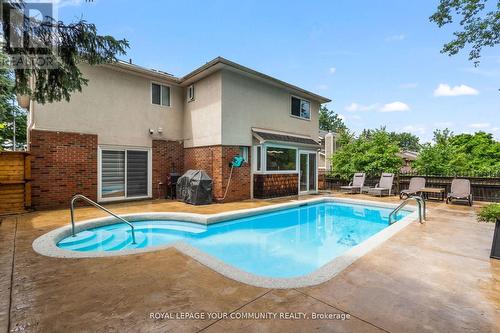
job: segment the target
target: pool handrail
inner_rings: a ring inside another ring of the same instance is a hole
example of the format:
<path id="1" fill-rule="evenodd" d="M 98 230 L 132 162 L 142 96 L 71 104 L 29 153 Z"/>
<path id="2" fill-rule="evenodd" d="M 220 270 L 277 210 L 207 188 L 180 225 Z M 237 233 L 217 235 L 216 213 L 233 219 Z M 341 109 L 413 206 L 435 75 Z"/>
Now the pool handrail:
<path id="1" fill-rule="evenodd" d="M 116 218 L 129 225 L 131 229 L 132 239 L 132 244 L 136 244 L 135 231 L 135 229 L 133 225 L 128 221 L 100 205 L 94 201 L 85 196 L 80 194 L 77 194 L 72 197 L 70 205 L 71 223 L 71 227 L 72 227 L 71 231 L 73 237 L 76 237 L 75 233 L 74 212 L 74 205 L 77 200 L 83 200 L 97 208 L 102 210 Z"/>
<path id="2" fill-rule="evenodd" d="M 424 199 L 420 196 L 413 195 L 415 196 L 411 196 L 406 199 L 395 208 L 389 215 L 389 225 L 393 225 L 392 224 L 397 221 L 392 221 L 392 216 L 401 210 L 411 199 L 415 200 L 418 206 L 419 222 L 422 224 L 426 219 L 426 204 Z"/>

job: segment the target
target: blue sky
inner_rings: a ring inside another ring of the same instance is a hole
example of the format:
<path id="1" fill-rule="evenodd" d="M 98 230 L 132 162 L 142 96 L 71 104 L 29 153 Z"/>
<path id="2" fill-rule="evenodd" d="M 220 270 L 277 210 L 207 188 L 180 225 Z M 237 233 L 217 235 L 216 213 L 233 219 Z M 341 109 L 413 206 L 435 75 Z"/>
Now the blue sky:
<path id="1" fill-rule="evenodd" d="M 217 56 L 222 56 L 236 62 L 333 99 L 328 107 L 341 114 L 349 128 L 358 133 L 364 128 L 375 128 L 385 125 L 389 130 L 413 132 L 426 141 L 431 140 L 433 129 L 449 127 L 456 133 L 484 130 L 500 138 L 500 47 L 485 49 L 479 69 L 467 60 L 467 52 L 451 57 L 439 52 L 443 44 L 452 37 L 453 27 L 439 29 L 427 19 L 434 11 L 438 1 L 351 1 L 346 0 L 314 1 L 229 1 L 209 0 L 191 1 L 128 1 L 96 0 L 92 3 L 75 0 L 60 0 L 58 17 L 66 22 L 80 18 L 95 23 L 100 33 L 128 39 L 131 47 L 125 59 L 132 58 L 135 64 L 167 71 L 179 77 Z"/>

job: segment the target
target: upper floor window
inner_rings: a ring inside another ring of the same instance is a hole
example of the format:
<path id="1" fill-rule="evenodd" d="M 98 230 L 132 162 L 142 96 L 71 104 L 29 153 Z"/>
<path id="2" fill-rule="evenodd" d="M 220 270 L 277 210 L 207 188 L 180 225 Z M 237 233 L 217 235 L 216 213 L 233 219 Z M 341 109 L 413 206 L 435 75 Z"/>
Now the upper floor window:
<path id="1" fill-rule="evenodd" d="M 152 83 L 151 90 L 151 96 L 152 104 L 160 105 L 165 106 L 170 106 L 170 87 L 168 86 Z"/>
<path id="2" fill-rule="evenodd" d="M 297 117 L 309 120 L 310 118 L 310 102 L 306 100 L 296 97 L 292 96 L 291 99 L 291 115 Z"/>
<path id="3" fill-rule="evenodd" d="M 190 85 L 189 87 L 188 85 L 187 92 L 187 101 L 190 102 L 188 101 L 193 101 L 195 98 L 195 94 L 194 85 Z"/>

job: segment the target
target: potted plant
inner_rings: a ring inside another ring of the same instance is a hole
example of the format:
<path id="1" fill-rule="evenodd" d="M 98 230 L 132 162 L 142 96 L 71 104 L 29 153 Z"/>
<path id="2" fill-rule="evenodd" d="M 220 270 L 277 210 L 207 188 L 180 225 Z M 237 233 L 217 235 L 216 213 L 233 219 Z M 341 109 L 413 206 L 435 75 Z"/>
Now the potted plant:
<path id="1" fill-rule="evenodd" d="M 496 203 L 492 203 L 482 208 L 478 215 L 478 220 L 485 222 L 492 222 L 496 223 L 494 232 L 493 239 L 492 247 L 490 256 L 491 258 L 500 259 L 500 204 Z"/>

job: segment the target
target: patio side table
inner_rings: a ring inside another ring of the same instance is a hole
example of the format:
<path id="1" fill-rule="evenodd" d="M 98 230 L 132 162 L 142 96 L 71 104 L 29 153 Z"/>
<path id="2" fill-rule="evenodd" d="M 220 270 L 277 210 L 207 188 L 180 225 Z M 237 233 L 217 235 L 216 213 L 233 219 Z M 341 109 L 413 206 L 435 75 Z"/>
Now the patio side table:
<path id="1" fill-rule="evenodd" d="M 443 201 L 445 200 L 445 189 L 443 188 L 423 188 L 419 191 L 422 195 L 422 196 L 425 200 L 429 200 L 429 194 L 439 194 L 440 196 L 440 200 Z"/>

